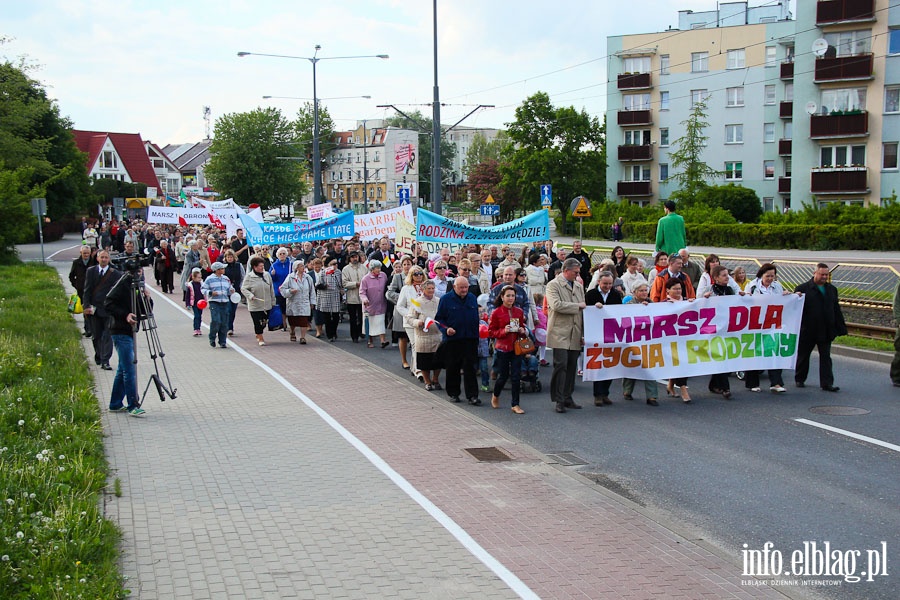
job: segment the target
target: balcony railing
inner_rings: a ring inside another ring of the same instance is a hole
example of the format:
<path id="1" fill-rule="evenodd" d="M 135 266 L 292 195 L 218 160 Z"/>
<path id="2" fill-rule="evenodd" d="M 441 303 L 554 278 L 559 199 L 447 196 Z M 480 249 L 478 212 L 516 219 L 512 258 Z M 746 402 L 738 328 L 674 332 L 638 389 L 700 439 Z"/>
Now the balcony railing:
<path id="1" fill-rule="evenodd" d="M 778 194 L 785 194 L 789 195 L 791 192 L 791 177 L 789 176 L 778 177 Z"/>
<path id="2" fill-rule="evenodd" d="M 618 161 L 646 161 L 652 159 L 652 145 L 620 145 L 618 148 Z"/>
<path id="3" fill-rule="evenodd" d="M 810 125 L 810 138 L 816 138 L 862 137 L 868 135 L 868 113 L 864 111 L 857 111 L 849 114 L 837 113 L 825 115 L 812 115 Z"/>
<path id="4" fill-rule="evenodd" d="M 821 0 L 817 3 L 816 22 L 818 26 L 848 22 L 875 21 L 874 0 Z"/>
<path id="5" fill-rule="evenodd" d="M 652 124 L 651 111 L 649 110 L 619 110 L 617 116 L 617 122 L 618 126 L 648 125 Z"/>
<path id="6" fill-rule="evenodd" d="M 651 73 L 625 73 L 618 75 L 617 86 L 619 90 L 632 89 L 647 89 L 652 87 Z"/>
<path id="7" fill-rule="evenodd" d="M 787 119 L 791 119 L 793 114 L 793 101 L 781 101 L 779 107 L 779 114 L 780 118 Z"/>
<path id="8" fill-rule="evenodd" d="M 816 169 L 811 172 L 811 193 L 818 194 L 860 194 L 869 192 L 867 184 L 867 167 L 840 167 L 836 168 Z"/>
<path id="9" fill-rule="evenodd" d="M 652 196 L 651 182 L 647 181 L 617 181 L 617 192 L 619 196 L 629 197 L 646 196 Z"/>
<path id="10" fill-rule="evenodd" d="M 780 139 L 778 143 L 778 154 L 781 156 L 787 156 L 791 155 L 792 151 L 792 139 Z"/>
<path id="11" fill-rule="evenodd" d="M 815 82 L 825 82 L 847 80 L 863 80 L 873 78 L 873 54 L 868 53 L 859 55 L 828 58 L 817 58 L 815 62 Z"/>
<path id="12" fill-rule="evenodd" d="M 780 78 L 789 80 L 794 78 L 794 62 L 782 62 L 780 65 Z"/>

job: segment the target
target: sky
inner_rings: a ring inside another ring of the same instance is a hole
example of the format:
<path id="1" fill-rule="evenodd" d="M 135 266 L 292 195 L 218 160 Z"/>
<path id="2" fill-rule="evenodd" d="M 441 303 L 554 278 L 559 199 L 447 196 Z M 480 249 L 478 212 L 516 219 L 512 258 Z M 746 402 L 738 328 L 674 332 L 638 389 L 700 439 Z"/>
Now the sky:
<path id="1" fill-rule="evenodd" d="M 432 1 L 424 0 L 345 0 L 341 2 L 208 0 L 33 0 L 26 2 L 3 0 L 0 57 L 16 62 L 21 57 L 37 68 L 30 74 L 41 82 L 76 129 L 137 133 L 159 145 L 200 141 L 205 137 L 203 106 L 211 109 L 212 127 L 219 116 L 272 106 L 292 119 L 305 100 L 263 99 L 263 95 L 313 98 L 312 64 L 307 60 L 236 55 L 239 51 L 309 57 L 318 43 L 317 94 L 340 130 L 354 128 L 357 120 L 386 118 L 396 114 L 377 105 L 393 104 L 406 113 L 417 109 L 430 116 L 434 82 Z M 573 106 L 601 119 L 606 106 L 606 36 L 661 31 L 677 26 L 678 10 L 715 10 L 715 0 L 638 0 L 615 2 L 608 0 L 437 0 L 439 89 L 443 124 L 452 125 L 481 103 L 497 107 L 479 110 L 461 125 L 502 128 L 515 119 L 515 108 L 537 91 L 548 92 L 554 105 Z M 385 54 L 391 58 L 330 59 L 334 57 Z"/>

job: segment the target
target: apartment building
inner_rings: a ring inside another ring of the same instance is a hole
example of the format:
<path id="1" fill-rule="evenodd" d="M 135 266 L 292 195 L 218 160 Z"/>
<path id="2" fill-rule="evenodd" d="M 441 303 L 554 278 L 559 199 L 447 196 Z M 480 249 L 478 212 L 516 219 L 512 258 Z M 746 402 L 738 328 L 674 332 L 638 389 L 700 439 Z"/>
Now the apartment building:
<path id="1" fill-rule="evenodd" d="M 892 50 L 900 55 L 900 36 L 895 36 L 892 24 L 900 25 L 900 8 L 888 8 L 888 0 L 826 0 L 797 2 L 797 19 L 792 18 L 787 0 L 754 7 L 745 2 L 720 3 L 715 11 L 680 11 L 678 28 L 665 32 L 611 37 L 607 39 L 609 100 L 607 109 L 608 197 L 640 203 L 662 202 L 676 189 L 668 180 L 674 142 L 685 133 L 683 123 L 698 100 L 706 101 L 709 139 L 703 159 L 722 174 L 716 184 L 735 183 L 755 190 L 767 212 L 834 201 L 872 205 L 891 197 L 898 186 L 897 151 L 900 138 L 900 65 Z"/>
<path id="2" fill-rule="evenodd" d="M 467 190 L 468 179 L 466 174 L 467 166 L 467 156 L 470 148 L 477 135 L 482 135 L 487 143 L 495 141 L 501 130 L 494 128 L 470 127 L 457 125 L 444 134 L 447 140 L 455 146 L 455 154 L 449 179 L 446 183 L 447 187 L 446 198 L 452 202 L 469 200 Z"/>

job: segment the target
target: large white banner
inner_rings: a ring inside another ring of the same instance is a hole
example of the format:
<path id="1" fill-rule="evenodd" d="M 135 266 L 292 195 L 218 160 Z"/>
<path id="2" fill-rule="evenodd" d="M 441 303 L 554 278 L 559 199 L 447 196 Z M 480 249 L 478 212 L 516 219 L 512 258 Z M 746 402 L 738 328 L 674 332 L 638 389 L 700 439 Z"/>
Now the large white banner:
<path id="1" fill-rule="evenodd" d="M 240 209 L 239 205 L 231 198 L 220 201 L 210 201 L 198 198 L 193 198 L 194 202 L 204 208 L 215 209 L 233 209 L 237 210 Z"/>
<path id="2" fill-rule="evenodd" d="M 380 238 L 386 236 L 392 239 L 396 238 L 396 218 L 398 214 L 408 221 L 413 221 L 413 211 L 410 205 L 403 206 L 374 213 L 354 215 L 354 232 L 359 235 L 361 240 L 367 240 Z"/>
<path id="3" fill-rule="evenodd" d="M 620 378 L 645 379 L 662 379 L 698 376 L 742 370 L 793 369 L 796 363 L 797 343 L 804 298 L 796 294 L 784 296 L 727 296 L 674 303 L 664 302 L 645 305 L 615 305 L 598 308 L 591 306 L 584 310 L 584 381 L 596 381 Z"/>
<path id="4" fill-rule="evenodd" d="M 227 225 L 226 219 L 240 224 L 238 213 L 243 211 L 232 209 L 215 209 L 180 207 L 149 206 L 147 217 L 147 223 L 180 224 L 182 219 L 188 224 L 213 224 L 210 214 L 220 219 L 222 223 Z M 260 222 L 264 219 L 259 208 L 251 210 L 248 214 L 256 221 Z"/>

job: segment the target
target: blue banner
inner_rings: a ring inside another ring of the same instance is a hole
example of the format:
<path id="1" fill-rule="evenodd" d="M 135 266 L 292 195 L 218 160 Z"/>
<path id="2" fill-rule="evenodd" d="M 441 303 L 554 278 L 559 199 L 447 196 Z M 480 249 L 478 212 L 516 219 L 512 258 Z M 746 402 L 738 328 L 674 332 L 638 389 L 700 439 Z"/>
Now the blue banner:
<path id="1" fill-rule="evenodd" d="M 248 243 L 252 246 L 287 244 L 298 242 L 324 240 L 353 236 L 354 232 L 354 215 L 352 211 L 348 211 L 315 221 L 300 221 L 274 224 L 257 222 L 246 214 L 238 212 L 243 225 Z"/>
<path id="2" fill-rule="evenodd" d="M 520 242 L 524 243 L 550 240 L 549 213 L 545 210 L 537 211 L 529 215 L 501 225 L 489 227 L 474 227 L 419 208 L 417 215 L 416 241 L 467 243 L 489 243 Z"/>

